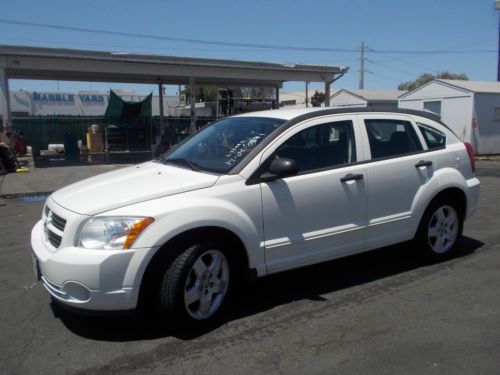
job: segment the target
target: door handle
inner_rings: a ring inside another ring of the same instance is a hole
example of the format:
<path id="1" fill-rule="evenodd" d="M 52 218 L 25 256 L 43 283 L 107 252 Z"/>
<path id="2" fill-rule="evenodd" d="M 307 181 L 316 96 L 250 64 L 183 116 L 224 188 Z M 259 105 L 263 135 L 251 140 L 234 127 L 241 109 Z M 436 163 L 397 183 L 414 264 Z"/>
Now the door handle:
<path id="1" fill-rule="evenodd" d="M 341 178 L 340 181 L 343 183 L 350 181 L 355 181 L 362 180 L 363 178 L 363 174 L 347 174 L 347 175 Z"/>
<path id="2" fill-rule="evenodd" d="M 415 165 L 416 168 L 424 167 L 428 167 L 432 165 L 432 161 L 428 161 L 422 160 L 420 161 L 416 164 Z"/>

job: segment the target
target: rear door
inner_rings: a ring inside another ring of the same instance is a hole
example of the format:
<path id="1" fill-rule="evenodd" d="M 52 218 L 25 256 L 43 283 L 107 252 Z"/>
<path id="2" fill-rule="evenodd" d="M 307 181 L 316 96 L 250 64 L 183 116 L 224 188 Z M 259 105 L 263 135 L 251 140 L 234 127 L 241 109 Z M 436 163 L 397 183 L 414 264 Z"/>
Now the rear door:
<path id="1" fill-rule="evenodd" d="M 420 190 L 429 183 L 434 172 L 434 158 L 424 148 L 413 121 L 410 116 L 394 115 L 360 115 L 363 132 L 368 141 L 366 153 L 370 156 L 366 170 L 368 191 L 367 204 L 367 224 L 365 242 L 365 248 L 374 248 L 409 239 L 413 235 L 415 228 L 415 220 L 413 203 Z"/>

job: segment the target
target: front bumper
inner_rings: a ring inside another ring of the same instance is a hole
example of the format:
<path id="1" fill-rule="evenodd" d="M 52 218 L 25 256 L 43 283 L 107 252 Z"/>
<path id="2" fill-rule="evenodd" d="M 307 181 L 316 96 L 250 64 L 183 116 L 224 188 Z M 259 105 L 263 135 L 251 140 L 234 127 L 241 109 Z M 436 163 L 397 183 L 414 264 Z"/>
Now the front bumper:
<path id="1" fill-rule="evenodd" d="M 80 309 L 108 311 L 123 310 L 131 310 L 136 307 L 138 299 L 140 287 L 133 282 L 137 279 L 137 273 L 142 262 L 149 249 L 127 250 L 92 250 L 73 247 L 62 247 L 56 250 L 49 245 L 44 239 L 43 224 L 41 220 L 34 227 L 31 234 L 31 245 L 35 258 L 38 263 L 43 285 L 52 296 L 62 303 Z"/>

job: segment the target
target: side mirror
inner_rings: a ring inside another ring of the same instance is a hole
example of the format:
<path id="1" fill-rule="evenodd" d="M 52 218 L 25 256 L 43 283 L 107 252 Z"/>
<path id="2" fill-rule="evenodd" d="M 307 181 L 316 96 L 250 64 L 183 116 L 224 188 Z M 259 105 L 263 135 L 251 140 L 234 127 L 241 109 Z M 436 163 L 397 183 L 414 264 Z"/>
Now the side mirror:
<path id="1" fill-rule="evenodd" d="M 269 172 L 267 172 L 261 175 L 261 181 L 273 181 L 277 179 L 297 175 L 299 168 L 295 160 L 286 158 L 278 158 L 273 160 L 269 168 Z"/>

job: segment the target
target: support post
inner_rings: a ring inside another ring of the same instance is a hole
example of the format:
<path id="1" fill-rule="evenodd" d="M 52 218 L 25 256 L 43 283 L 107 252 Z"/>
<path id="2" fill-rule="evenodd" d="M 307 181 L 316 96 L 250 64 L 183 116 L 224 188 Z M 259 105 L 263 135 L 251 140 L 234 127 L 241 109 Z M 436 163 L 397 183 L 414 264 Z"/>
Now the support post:
<path id="1" fill-rule="evenodd" d="M 498 48 L 497 65 L 497 82 L 500 82 L 500 19 L 499 17 L 498 24 L 498 33 L 499 31 L 498 40 Z M 496 7 L 497 11 L 499 8 L 498 1 L 497 3 L 497 9 Z"/>
<path id="2" fill-rule="evenodd" d="M 159 125 L 160 129 L 160 134 L 162 139 L 160 141 L 162 140 L 165 133 L 164 122 L 164 112 L 163 93 L 163 85 L 161 81 L 158 85 L 159 93 L 159 103 L 160 123 Z"/>
<path id="3" fill-rule="evenodd" d="M 306 107 L 309 107 L 309 97 L 308 88 L 309 82 L 305 82 L 305 96 L 306 94 L 305 101 Z"/>
<path id="4" fill-rule="evenodd" d="M 498 49 L 497 54 L 498 52 L 497 61 L 497 81 L 500 82 L 500 17 L 498 17 L 498 12 L 500 9 L 500 0 L 495 0 L 495 9 L 497 12 L 497 17 L 498 37 Z"/>
<path id="5" fill-rule="evenodd" d="M 10 130 L 11 111 L 10 108 L 10 98 L 8 78 L 7 77 L 4 68 L 0 68 L 0 114 L 2 117 L 2 122 L 4 129 L 4 133 Z"/>
<path id="6" fill-rule="evenodd" d="M 327 81 L 329 82 L 325 82 L 325 107 L 330 107 L 330 88 L 331 82 Z"/>
<path id="7" fill-rule="evenodd" d="M 276 86 L 275 91 L 275 98 L 276 102 L 275 103 L 274 109 L 279 109 L 279 99 L 280 101 L 279 94 L 279 86 Z"/>
<path id="8" fill-rule="evenodd" d="M 191 76 L 189 81 L 190 87 L 190 115 L 191 119 L 189 131 L 191 135 L 192 134 L 197 131 L 196 126 L 196 116 L 195 105 L 196 101 L 195 86 L 195 80 L 194 76 Z"/>

